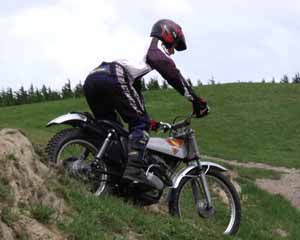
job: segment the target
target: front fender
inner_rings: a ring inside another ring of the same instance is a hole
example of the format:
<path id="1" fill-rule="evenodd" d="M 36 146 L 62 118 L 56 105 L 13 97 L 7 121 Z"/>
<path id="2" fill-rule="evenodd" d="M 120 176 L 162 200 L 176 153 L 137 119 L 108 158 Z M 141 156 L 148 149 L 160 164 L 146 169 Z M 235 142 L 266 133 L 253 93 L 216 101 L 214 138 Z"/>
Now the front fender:
<path id="1" fill-rule="evenodd" d="M 188 173 L 197 168 L 198 168 L 197 162 L 193 162 L 185 168 L 181 169 L 174 177 L 172 181 L 173 181 L 173 184 L 172 189 L 177 189 L 182 179 L 188 175 Z M 211 168 L 215 168 L 220 170 L 221 171 L 227 171 L 227 169 L 220 165 L 212 162 L 208 162 L 204 161 L 203 163 L 201 160 L 201 166 L 208 169 Z"/>
<path id="2" fill-rule="evenodd" d="M 76 125 L 76 123 L 81 122 L 87 122 L 88 118 L 84 114 L 78 113 L 68 113 L 64 115 L 62 115 L 50 121 L 46 126 L 49 127 L 53 125 L 64 124 Z"/>

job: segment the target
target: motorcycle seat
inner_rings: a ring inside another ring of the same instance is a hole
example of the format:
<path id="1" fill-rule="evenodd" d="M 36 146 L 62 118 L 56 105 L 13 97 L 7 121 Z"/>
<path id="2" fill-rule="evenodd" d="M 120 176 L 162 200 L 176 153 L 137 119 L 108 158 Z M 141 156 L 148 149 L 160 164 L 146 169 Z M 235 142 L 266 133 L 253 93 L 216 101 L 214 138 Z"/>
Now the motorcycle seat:
<path id="1" fill-rule="evenodd" d="M 97 120 L 97 124 L 100 125 L 111 128 L 115 129 L 120 135 L 124 137 L 128 137 L 129 133 L 128 130 L 127 130 L 119 123 L 107 120 Z"/>

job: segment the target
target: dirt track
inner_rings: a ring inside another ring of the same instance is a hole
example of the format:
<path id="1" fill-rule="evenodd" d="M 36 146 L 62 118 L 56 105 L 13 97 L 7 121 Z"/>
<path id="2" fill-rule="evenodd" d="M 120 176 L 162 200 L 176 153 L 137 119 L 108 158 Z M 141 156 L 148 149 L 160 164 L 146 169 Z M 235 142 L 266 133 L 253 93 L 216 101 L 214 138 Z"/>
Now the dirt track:
<path id="1" fill-rule="evenodd" d="M 204 159 L 217 162 L 222 162 L 230 165 L 237 166 L 245 168 L 250 168 L 265 169 L 274 171 L 282 174 L 280 180 L 268 179 L 257 179 L 256 182 L 257 186 L 266 191 L 272 194 L 280 194 L 291 202 L 292 206 L 296 208 L 300 208 L 300 170 L 298 169 L 282 167 L 277 167 L 266 164 L 249 162 L 247 163 L 241 163 L 235 160 L 230 161 L 219 158 L 204 156 Z"/>

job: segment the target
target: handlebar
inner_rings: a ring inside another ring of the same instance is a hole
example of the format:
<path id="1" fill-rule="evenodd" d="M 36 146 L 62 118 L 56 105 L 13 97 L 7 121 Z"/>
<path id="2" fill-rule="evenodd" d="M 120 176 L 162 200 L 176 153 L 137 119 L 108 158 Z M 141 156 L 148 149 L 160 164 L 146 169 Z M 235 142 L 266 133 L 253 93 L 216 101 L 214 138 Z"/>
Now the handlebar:
<path id="1" fill-rule="evenodd" d="M 175 118 L 173 122 L 173 124 L 168 123 L 164 122 L 159 122 L 159 128 L 164 132 L 166 132 L 170 130 L 176 130 L 190 125 L 191 124 L 191 120 L 194 116 L 194 114 L 191 114 L 183 120 L 175 122 L 178 117 Z"/>

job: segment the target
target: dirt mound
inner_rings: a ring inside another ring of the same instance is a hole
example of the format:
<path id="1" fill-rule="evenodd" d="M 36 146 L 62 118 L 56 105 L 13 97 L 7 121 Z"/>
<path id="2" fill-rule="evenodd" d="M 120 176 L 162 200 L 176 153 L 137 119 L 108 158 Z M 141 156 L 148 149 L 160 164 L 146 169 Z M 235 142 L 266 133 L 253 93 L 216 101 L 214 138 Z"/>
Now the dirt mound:
<path id="1" fill-rule="evenodd" d="M 58 198 L 49 188 L 49 170 L 47 166 L 41 162 L 38 156 L 35 152 L 31 143 L 20 131 L 12 129 L 4 129 L 0 131 L 0 209 L 1 213 L 0 226 L 0 239 L 64 239 L 51 221 L 54 218 L 59 218 L 65 210 L 65 205 L 63 200 Z"/>

